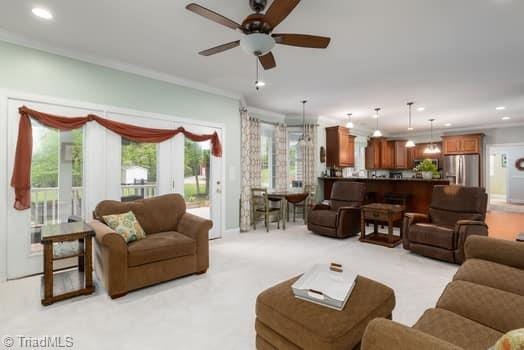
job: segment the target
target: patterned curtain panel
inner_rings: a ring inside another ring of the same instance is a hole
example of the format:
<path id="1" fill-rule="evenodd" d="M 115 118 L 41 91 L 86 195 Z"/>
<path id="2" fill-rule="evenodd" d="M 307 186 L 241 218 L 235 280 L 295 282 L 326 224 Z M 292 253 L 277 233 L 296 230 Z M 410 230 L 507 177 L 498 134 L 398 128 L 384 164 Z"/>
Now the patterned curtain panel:
<path id="1" fill-rule="evenodd" d="M 260 124 L 258 119 L 249 117 L 248 112 L 242 111 L 240 116 L 241 118 L 241 188 L 240 211 L 240 228 L 241 232 L 245 232 L 250 229 L 251 219 L 251 187 L 260 187 L 261 181 L 261 168 L 260 145 Z"/>
<path id="2" fill-rule="evenodd" d="M 289 185 L 288 182 L 288 135 L 287 126 L 283 124 L 278 124 L 275 129 L 275 187 L 276 191 L 286 191 Z"/>
<path id="3" fill-rule="evenodd" d="M 312 141 L 310 145 L 303 147 L 305 148 L 303 153 L 304 159 L 304 163 L 303 165 L 304 169 L 303 180 L 304 188 L 310 189 L 313 193 L 315 191 L 317 179 L 317 161 L 316 156 L 318 152 L 316 151 L 318 146 L 317 137 L 317 125 L 308 124 L 306 127 L 306 135 L 308 135 Z"/>

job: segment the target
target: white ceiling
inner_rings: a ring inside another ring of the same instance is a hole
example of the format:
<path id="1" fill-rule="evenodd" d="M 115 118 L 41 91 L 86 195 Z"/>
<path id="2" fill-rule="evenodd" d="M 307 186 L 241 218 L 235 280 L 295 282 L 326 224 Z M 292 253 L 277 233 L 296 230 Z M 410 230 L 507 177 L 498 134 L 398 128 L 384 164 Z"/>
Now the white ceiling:
<path id="1" fill-rule="evenodd" d="M 254 89 L 255 60 L 238 48 L 210 57 L 198 56 L 197 51 L 240 38 L 239 33 L 206 20 L 183 9 L 190 0 L 159 0 L 153 1 L 103 0 L 0 0 L 0 29 L 53 47 L 130 64 L 192 80 L 244 95 L 248 105 L 285 114 L 300 113 L 300 99 L 309 98 L 308 114 L 340 118 L 348 112 L 354 112 L 356 125 L 373 129 L 375 120 L 371 118 L 374 107 L 382 107 L 381 128 L 390 133 L 406 131 L 407 124 L 407 100 L 413 100 L 427 109 L 423 112 L 414 112 L 414 125 L 419 130 L 429 128 L 428 118 L 435 117 L 437 128 L 449 123 L 458 128 L 482 125 L 499 125 L 524 122 L 524 0 L 303 0 L 275 32 L 303 33 L 332 36 L 331 46 L 326 50 L 319 50 L 277 46 L 274 51 L 278 67 L 263 74 L 268 86 L 259 92 Z M 248 0 L 195 0 L 200 4 L 239 22 L 249 14 Z M 56 18 L 48 23 L 35 18 L 30 11 L 35 4 L 49 8 Z M 501 116 L 511 116 L 511 121 L 501 122 Z M 508 107 L 504 112 L 494 110 L 501 105 Z"/>

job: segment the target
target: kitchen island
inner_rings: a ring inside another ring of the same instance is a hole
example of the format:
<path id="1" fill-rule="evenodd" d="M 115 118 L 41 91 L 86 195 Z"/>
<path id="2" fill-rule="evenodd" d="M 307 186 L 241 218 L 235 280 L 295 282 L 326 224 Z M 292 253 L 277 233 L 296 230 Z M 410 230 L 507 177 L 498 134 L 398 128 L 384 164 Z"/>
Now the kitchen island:
<path id="1" fill-rule="evenodd" d="M 374 178 L 354 177 L 319 177 L 319 186 L 323 191 L 323 199 L 330 200 L 331 190 L 335 181 L 363 182 L 367 184 L 367 202 L 374 202 L 383 203 L 386 194 L 396 194 L 405 195 L 406 199 L 406 212 L 410 212 L 427 213 L 430 205 L 433 187 L 436 185 L 449 185 L 449 180 L 439 179 L 428 180 L 413 178 L 404 178 L 400 179 L 390 178 L 382 178 L 378 177 Z"/>

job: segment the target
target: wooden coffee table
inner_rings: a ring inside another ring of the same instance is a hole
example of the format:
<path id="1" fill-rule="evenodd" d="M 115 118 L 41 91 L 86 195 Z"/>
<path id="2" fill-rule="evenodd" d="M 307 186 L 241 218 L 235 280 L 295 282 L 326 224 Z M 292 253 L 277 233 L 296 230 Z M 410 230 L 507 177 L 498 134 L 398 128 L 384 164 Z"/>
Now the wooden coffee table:
<path id="1" fill-rule="evenodd" d="M 91 294 L 95 290 L 92 277 L 92 238 L 96 235 L 91 227 L 83 222 L 74 222 L 55 225 L 47 225 L 42 228 L 42 235 L 41 242 L 44 247 L 44 275 L 42 279 L 42 285 L 43 297 L 41 301 L 43 305 L 49 305 L 55 302 L 71 298 L 77 296 Z M 71 258 L 78 257 L 78 269 L 73 269 L 57 272 L 53 272 L 53 261 Z M 55 243 L 61 243 L 56 246 Z"/>
<path id="2" fill-rule="evenodd" d="M 405 207 L 401 205 L 397 205 L 380 203 L 373 203 L 361 207 L 361 234 L 360 241 L 368 243 L 376 244 L 392 248 L 400 244 L 402 235 L 402 224 L 401 227 L 401 235 L 397 236 L 393 235 L 393 231 L 395 222 L 402 220 L 404 215 Z M 378 227 L 377 222 L 384 222 L 388 224 L 388 233 L 386 234 L 378 232 Z M 373 233 L 366 235 L 366 221 L 373 221 L 374 229 Z"/>

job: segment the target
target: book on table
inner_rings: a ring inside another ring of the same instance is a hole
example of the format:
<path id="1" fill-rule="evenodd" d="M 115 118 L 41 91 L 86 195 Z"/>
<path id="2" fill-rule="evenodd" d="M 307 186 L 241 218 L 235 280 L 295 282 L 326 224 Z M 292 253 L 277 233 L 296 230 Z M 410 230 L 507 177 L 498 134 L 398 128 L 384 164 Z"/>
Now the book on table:
<path id="1" fill-rule="evenodd" d="M 307 301 L 338 310 L 343 310 L 350 296 L 356 282 L 357 274 L 342 267 L 341 265 L 332 263 L 331 265 L 323 264 L 314 265 L 311 269 L 302 275 L 292 286 L 294 297 Z"/>

